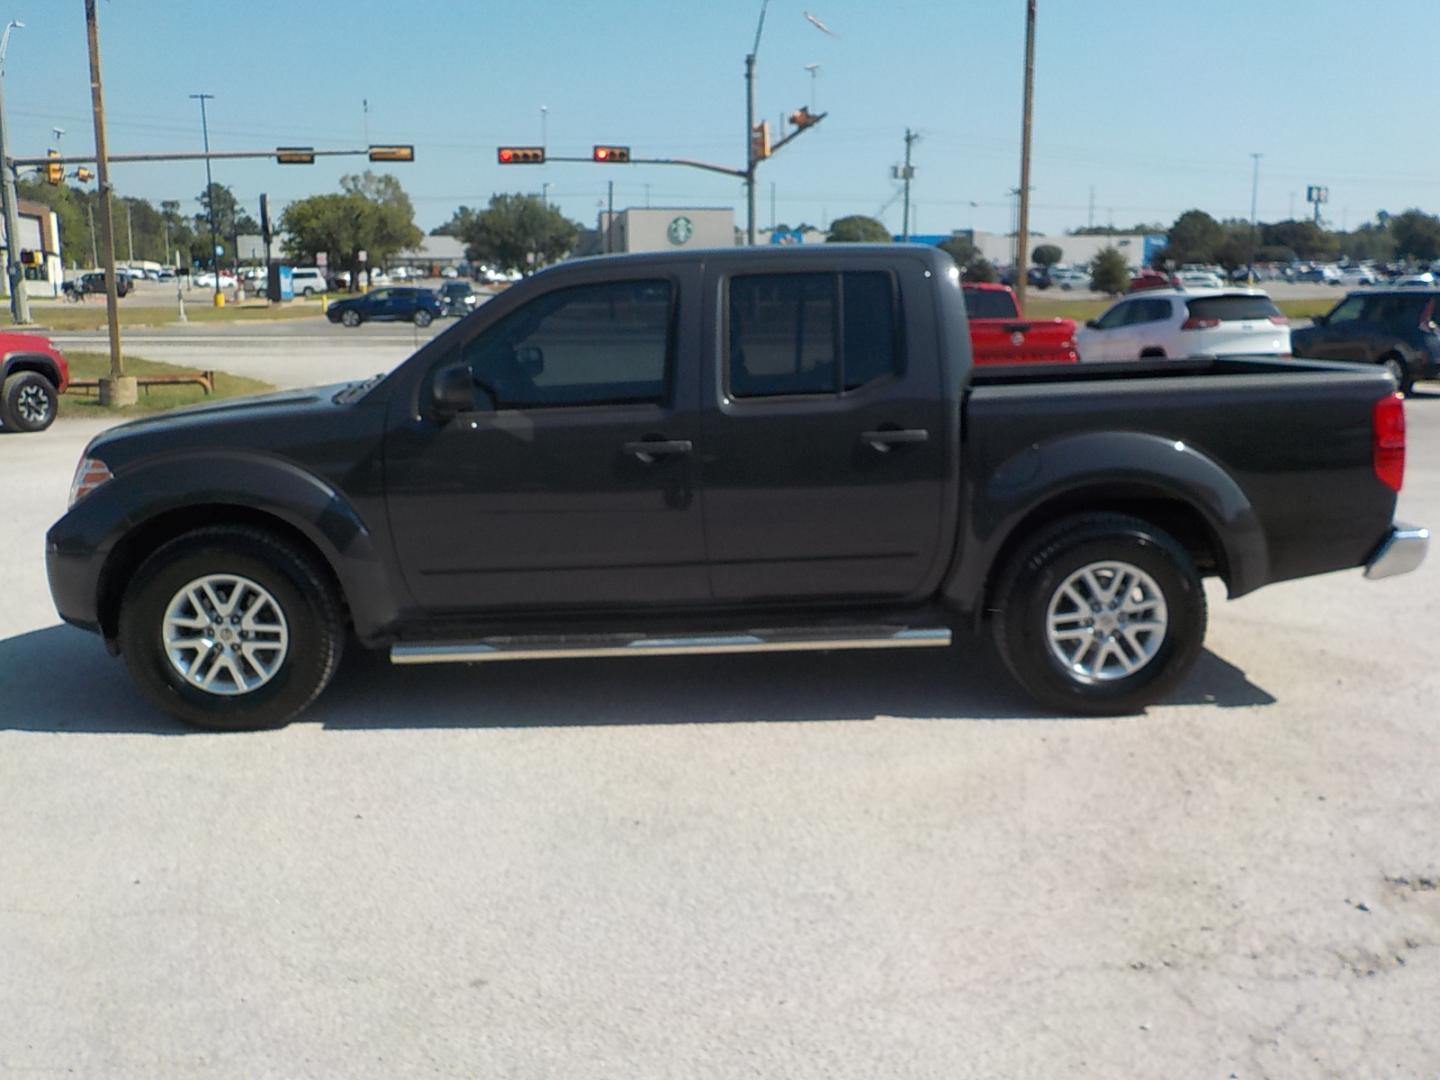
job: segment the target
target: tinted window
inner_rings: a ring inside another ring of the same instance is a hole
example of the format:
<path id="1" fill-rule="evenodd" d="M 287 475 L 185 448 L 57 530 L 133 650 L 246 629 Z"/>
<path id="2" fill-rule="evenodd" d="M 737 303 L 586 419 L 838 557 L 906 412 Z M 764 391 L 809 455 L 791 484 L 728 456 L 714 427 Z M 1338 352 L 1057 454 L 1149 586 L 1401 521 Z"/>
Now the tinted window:
<path id="1" fill-rule="evenodd" d="M 506 408 L 656 402 L 666 399 L 670 341 L 671 288 L 663 281 L 632 281 L 573 287 L 546 294 L 514 312 L 465 347 L 463 356 L 478 383 L 495 396 L 497 407 Z"/>
<path id="2" fill-rule="evenodd" d="M 1130 320 L 1130 324 L 1158 322 L 1168 320 L 1171 315 L 1171 305 L 1169 300 L 1161 299 L 1151 299 L 1133 302 L 1134 317 Z"/>
<path id="3" fill-rule="evenodd" d="M 894 293 L 889 275 L 882 273 L 847 273 L 842 275 L 844 332 L 841 361 L 844 375 L 844 390 L 852 390 L 898 371 Z"/>
<path id="4" fill-rule="evenodd" d="M 1362 317 L 1367 321 L 1375 322 L 1391 327 L 1413 327 L 1421 324 L 1424 311 L 1433 302 L 1430 294 L 1398 294 L 1392 293 L 1369 297 Z"/>
<path id="5" fill-rule="evenodd" d="M 1018 318 L 1018 313 L 1014 300 L 1009 293 L 998 290 L 964 289 L 964 297 L 968 315 L 973 318 Z"/>
<path id="6" fill-rule="evenodd" d="M 1267 296 L 1237 295 L 1198 298 L 1188 302 L 1188 309 L 1191 317 L 1199 319 L 1214 319 L 1222 321 L 1264 320 L 1282 313 Z"/>
<path id="7" fill-rule="evenodd" d="M 900 371 L 895 292 L 888 273 L 854 272 L 841 274 L 790 274 L 738 276 L 729 285 L 729 393 L 736 398 L 808 394 L 833 394 L 842 389 L 849 391 Z"/>
<path id="8" fill-rule="evenodd" d="M 1098 319 L 1097 323 L 1099 328 L 1107 330 L 1117 328 L 1125 324 L 1136 309 L 1139 301 L 1127 301 L 1116 305 Z"/>
<path id="9" fill-rule="evenodd" d="M 1360 318 L 1365 301 L 1365 297 L 1356 296 L 1348 298 L 1331 311 L 1326 322 L 1330 325 L 1356 321 Z"/>
<path id="10" fill-rule="evenodd" d="M 742 397 L 832 393 L 837 389 L 836 325 L 838 313 L 837 274 L 786 274 L 741 276 L 731 279 L 729 291 L 729 385 L 731 396 Z"/>

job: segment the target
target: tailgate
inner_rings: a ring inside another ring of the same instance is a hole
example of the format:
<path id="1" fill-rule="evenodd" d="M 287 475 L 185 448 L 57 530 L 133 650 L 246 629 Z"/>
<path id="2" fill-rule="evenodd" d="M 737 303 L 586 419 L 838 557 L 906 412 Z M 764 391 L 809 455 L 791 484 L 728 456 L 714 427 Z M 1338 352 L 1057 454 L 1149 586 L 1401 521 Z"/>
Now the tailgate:
<path id="1" fill-rule="evenodd" d="M 970 319 L 970 327 L 975 363 L 983 365 L 1049 363 L 1073 363 L 1078 361 L 1074 340 L 1074 323 L 1068 320 L 978 319 Z"/>

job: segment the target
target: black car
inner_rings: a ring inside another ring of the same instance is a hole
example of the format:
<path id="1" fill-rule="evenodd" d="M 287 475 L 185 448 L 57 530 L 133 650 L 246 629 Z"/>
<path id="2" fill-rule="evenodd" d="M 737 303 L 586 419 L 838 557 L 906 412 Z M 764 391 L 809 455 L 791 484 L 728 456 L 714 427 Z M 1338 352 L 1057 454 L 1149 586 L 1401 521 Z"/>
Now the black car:
<path id="1" fill-rule="evenodd" d="M 356 327 L 366 321 L 411 321 L 421 327 L 427 326 L 443 313 L 440 301 L 435 294 L 426 289 L 411 287 L 388 287 L 373 290 L 363 295 L 333 302 L 327 307 L 326 316 L 332 323 L 337 322 L 349 327 Z"/>
<path id="2" fill-rule="evenodd" d="M 106 293 L 105 276 L 104 271 L 95 271 L 82 274 L 65 285 L 66 290 L 76 295 L 98 294 L 102 296 Z M 132 282 L 128 274 L 118 272 L 116 282 L 117 296 L 123 298 L 132 290 Z"/>
<path id="3" fill-rule="evenodd" d="M 1316 316 L 1311 327 L 1292 331 L 1292 352 L 1297 357 L 1368 362 L 1386 366 L 1402 392 L 1408 393 L 1417 379 L 1440 377 L 1440 289 L 1407 287 L 1386 289 L 1372 288 L 1350 294 L 1327 314 Z"/>
<path id="4" fill-rule="evenodd" d="M 479 301 L 479 296 L 468 281 L 447 281 L 436 290 L 436 295 L 440 302 L 443 315 L 462 317 L 474 309 Z"/>

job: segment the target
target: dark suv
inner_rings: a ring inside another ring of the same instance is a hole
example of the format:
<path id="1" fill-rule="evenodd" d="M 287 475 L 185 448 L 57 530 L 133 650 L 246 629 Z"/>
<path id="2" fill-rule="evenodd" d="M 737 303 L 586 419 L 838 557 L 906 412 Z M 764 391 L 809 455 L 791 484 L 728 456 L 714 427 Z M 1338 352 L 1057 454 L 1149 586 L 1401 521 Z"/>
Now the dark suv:
<path id="1" fill-rule="evenodd" d="M 1315 317 L 1313 326 L 1292 331 L 1292 352 L 1298 357 L 1369 362 L 1383 365 L 1390 371 L 1402 392 L 1409 392 L 1415 380 L 1440 376 L 1440 329 L 1436 321 L 1440 316 L 1440 289 L 1414 288 L 1372 289 L 1351 293 L 1327 314 Z"/>
<path id="2" fill-rule="evenodd" d="M 331 302 L 325 311 L 330 322 L 338 322 L 348 327 L 356 327 L 365 321 L 411 321 L 421 327 L 427 326 L 443 313 L 440 301 L 433 292 L 427 289 L 409 287 L 389 287 L 372 290 L 364 295 Z"/>

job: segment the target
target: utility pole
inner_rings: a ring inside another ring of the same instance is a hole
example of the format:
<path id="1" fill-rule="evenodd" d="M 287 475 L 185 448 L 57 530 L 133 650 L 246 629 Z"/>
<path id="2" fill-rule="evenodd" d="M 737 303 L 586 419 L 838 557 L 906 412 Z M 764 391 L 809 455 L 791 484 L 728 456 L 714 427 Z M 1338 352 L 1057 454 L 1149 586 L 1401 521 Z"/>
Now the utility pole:
<path id="1" fill-rule="evenodd" d="M 1014 287 L 1019 308 L 1023 314 L 1026 296 L 1028 260 L 1026 254 L 1028 246 L 1031 141 L 1032 125 L 1034 64 L 1034 46 L 1036 15 L 1036 0 L 1027 0 L 1026 35 L 1022 129 L 1021 172 L 1018 198 L 1017 255 Z"/>
<path id="2" fill-rule="evenodd" d="M 23 325 L 31 323 L 27 292 L 19 256 L 20 244 L 14 168 L 11 164 L 7 145 L 4 97 L 4 59 L 12 29 L 23 28 L 24 24 L 11 20 L 0 37 L 0 174 L 0 194 L 4 203 L 4 221 L 6 233 L 6 261 L 12 316 L 15 324 Z"/>
<path id="3" fill-rule="evenodd" d="M 907 127 L 904 137 L 905 145 L 905 159 L 902 174 L 904 189 L 902 223 L 902 242 L 908 242 L 910 231 L 910 188 L 913 175 L 913 168 L 911 162 L 911 152 L 913 143 L 919 138 L 918 134 L 913 132 Z"/>
<path id="4" fill-rule="evenodd" d="M 109 379 L 100 379 L 99 396 L 102 405 L 121 407 L 135 404 L 139 395 L 136 378 L 124 376 L 118 308 L 117 277 L 115 264 L 111 185 L 108 176 L 109 167 L 105 125 L 96 0 L 85 0 L 85 6 L 96 150 L 97 181 L 100 214 L 102 267 L 105 284 L 111 365 Z"/>
<path id="5" fill-rule="evenodd" d="M 224 302 L 220 284 L 220 265 L 218 253 L 217 233 L 215 213 L 215 194 L 209 155 L 210 151 L 208 139 L 208 123 L 206 111 L 206 101 L 214 98 L 214 94 L 201 93 L 188 95 L 192 99 L 199 99 L 202 116 L 202 132 L 206 157 L 206 199 L 210 229 L 211 251 L 214 269 L 214 287 L 213 306 L 222 307 Z"/>
<path id="6" fill-rule="evenodd" d="M 746 122 L 745 131 L 746 165 L 745 180 L 747 196 L 747 244 L 754 245 L 756 241 L 755 219 L 756 215 L 755 181 L 757 162 L 754 134 L 754 105 L 756 58 L 769 0 L 762 0 L 762 6 L 752 50 L 747 54 L 745 64 L 746 92 Z"/>
<path id="7" fill-rule="evenodd" d="M 1258 227 L 1257 216 L 1258 186 L 1258 175 L 1261 153 L 1252 153 L 1253 164 L 1252 183 L 1251 227 L 1247 269 L 1247 284 L 1253 285 L 1255 280 L 1254 273 L 1254 266 Z"/>
<path id="8" fill-rule="evenodd" d="M 605 254 L 611 253 L 613 249 L 613 227 L 614 221 L 613 198 L 613 180 L 607 182 L 608 192 L 607 223 L 605 237 Z"/>

